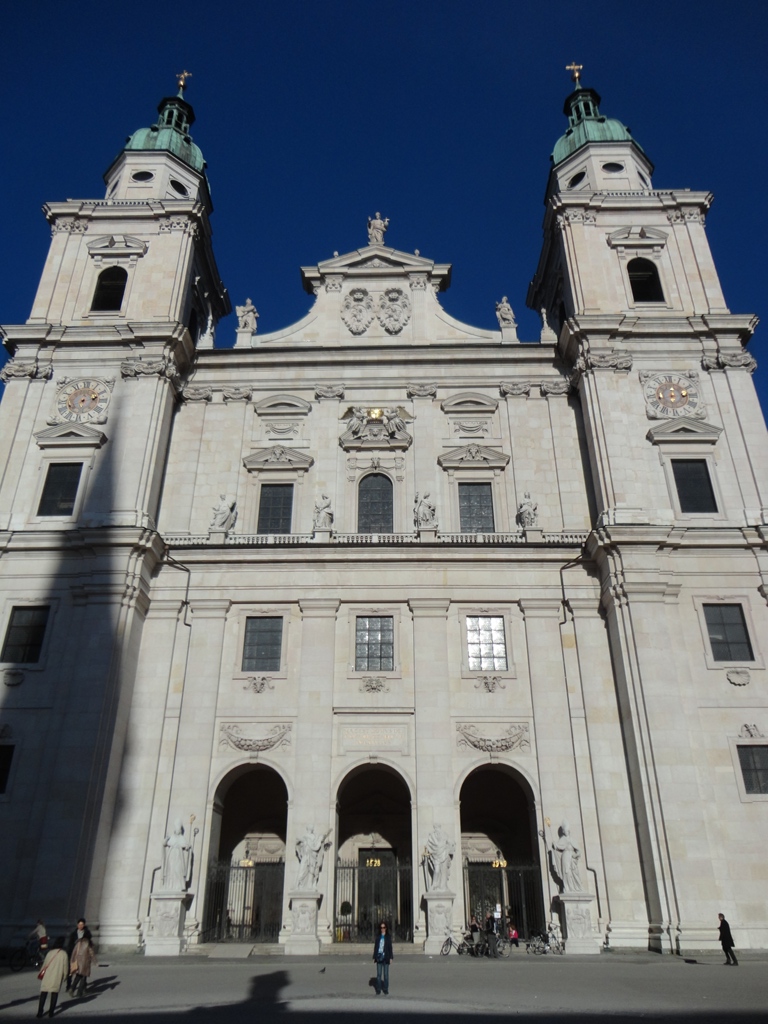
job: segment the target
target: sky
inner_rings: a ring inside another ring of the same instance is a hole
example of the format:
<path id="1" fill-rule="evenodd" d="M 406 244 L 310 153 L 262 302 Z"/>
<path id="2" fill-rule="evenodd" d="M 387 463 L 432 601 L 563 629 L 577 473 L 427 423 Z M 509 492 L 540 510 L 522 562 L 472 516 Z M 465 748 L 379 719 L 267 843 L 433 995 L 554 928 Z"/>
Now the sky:
<path id="1" fill-rule="evenodd" d="M 0 171 L 4 200 L 5 261 L 0 287 L 0 324 L 23 323 L 28 316 L 51 236 L 40 209 L 45 201 L 104 197 L 102 175 L 131 133 L 154 122 L 159 99 L 175 92 L 175 74 L 191 70 L 186 97 L 197 113 L 192 135 L 206 157 L 214 204 L 214 252 L 234 306 L 250 295 L 260 312 L 259 332 L 281 329 L 304 316 L 313 301 L 301 288 L 299 267 L 367 245 L 366 219 L 378 210 L 391 220 L 385 243 L 453 266 L 452 286 L 440 299 L 450 315 L 478 327 L 496 329 L 495 301 L 508 294 L 524 341 L 538 338 L 539 318 L 525 307 L 526 289 L 538 262 L 550 152 L 567 125 L 561 107 L 572 86 L 564 66 L 574 60 L 584 66 L 583 82 L 602 94 L 601 112 L 628 125 L 655 165 L 654 187 L 712 191 L 716 197 L 706 227 L 730 311 L 768 316 L 764 249 L 768 228 L 763 176 L 768 163 L 765 111 L 768 4 L 765 0 L 595 0 L 587 5 L 559 0 L 232 0 L 109 4 L 99 0 L 28 0 L 0 5 L 0 32 L 4 45 L 0 103 L 7 152 Z M 764 411 L 768 409 L 768 361 L 762 325 L 749 349 L 760 363 L 755 378 Z M 234 344 L 235 314 L 218 325 L 217 346 Z"/>

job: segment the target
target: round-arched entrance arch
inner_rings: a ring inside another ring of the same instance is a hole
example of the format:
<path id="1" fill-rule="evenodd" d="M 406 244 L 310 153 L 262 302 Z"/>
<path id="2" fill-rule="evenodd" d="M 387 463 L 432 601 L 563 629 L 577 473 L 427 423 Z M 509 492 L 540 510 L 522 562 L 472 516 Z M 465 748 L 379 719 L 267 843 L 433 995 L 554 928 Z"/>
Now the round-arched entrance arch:
<path id="1" fill-rule="evenodd" d="M 214 806 L 203 934 L 203 941 L 277 942 L 281 926 L 288 796 L 285 784 L 277 772 L 266 766 L 242 766 L 228 775 L 218 787 Z"/>
<path id="2" fill-rule="evenodd" d="M 412 817 L 410 790 L 402 777 L 393 769 L 380 765 L 356 768 L 341 782 L 337 797 L 337 860 L 335 872 L 335 937 L 337 941 L 370 942 L 381 920 L 387 921 L 393 934 L 403 941 L 411 941 L 413 932 Z"/>
<path id="3" fill-rule="evenodd" d="M 464 895 L 467 920 L 474 914 L 481 924 L 489 913 L 496 916 L 501 928 L 513 922 L 523 937 L 544 928 L 545 914 L 533 794 L 527 782 L 510 767 L 487 765 L 474 770 L 463 782 L 460 799 L 462 860 L 464 871 Z"/>

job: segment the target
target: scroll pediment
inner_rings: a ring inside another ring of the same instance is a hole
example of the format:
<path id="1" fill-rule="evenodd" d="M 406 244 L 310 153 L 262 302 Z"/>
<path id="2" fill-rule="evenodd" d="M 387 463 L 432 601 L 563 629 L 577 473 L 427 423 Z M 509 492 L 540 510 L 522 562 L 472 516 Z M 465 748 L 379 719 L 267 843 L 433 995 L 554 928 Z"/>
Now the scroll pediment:
<path id="1" fill-rule="evenodd" d="M 148 248 L 148 243 L 134 236 L 115 234 L 116 235 L 100 236 L 87 243 L 88 252 L 93 256 L 99 255 L 104 256 L 127 257 L 134 256 L 139 257 L 144 255 Z"/>
<path id="2" fill-rule="evenodd" d="M 510 461 L 510 456 L 486 446 L 475 444 L 470 444 L 452 450 L 438 457 L 438 464 L 444 469 L 454 470 L 461 469 L 487 468 L 497 470 L 503 470 Z"/>
<path id="3" fill-rule="evenodd" d="M 655 444 L 674 443 L 686 443 L 715 445 L 722 433 L 722 428 L 688 417 L 683 416 L 671 421 L 666 421 L 651 427 L 646 436 L 648 440 Z"/>
<path id="4" fill-rule="evenodd" d="M 254 404 L 254 410 L 258 416 L 268 415 L 272 416 L 277 415 L 306 416 L 312 409 L 311 403 L 299 397 L 290 395 L 273 395 Z"/>
<path id="5" fill-rule="evenodd" d="M 82 447 L 101 448 L 107 440 L 107 436 L 104 433 L 85 424 L 73 423 L 65 423 L 42 430 L 34 434 L 38 446 L 43 449 L 48 448 Z"/>
<path id="6" fill-rule="evenodd" d="M 470 392 L 465 392 L 445 399 L 441 404 L 442 410 L 447 413 L 469 413 L 474 414 L 495 412 L 498 407 L 498 400 L 482 394 Z"/>
<path id="7" fill-rule="evenodd" d="M 293 470 L 300 472 L 305 472 L 315 463 L 313 458 L 301 452 L 279 445 L 260 450 L 243 459 L 243 464 L 248 471 Z"/>

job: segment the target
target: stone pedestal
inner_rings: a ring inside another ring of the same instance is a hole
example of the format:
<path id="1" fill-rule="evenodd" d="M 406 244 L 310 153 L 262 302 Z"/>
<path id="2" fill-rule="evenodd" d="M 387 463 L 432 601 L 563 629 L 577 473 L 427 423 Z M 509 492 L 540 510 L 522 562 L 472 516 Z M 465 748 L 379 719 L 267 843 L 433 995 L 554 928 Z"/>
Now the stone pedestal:
<path id="1" fill-rule="evenodd" d="M 591 954 L 599 954 L 601 950 L 601 940 L 592 918 L 592 904 L 596 898 L 591 894 L 584 892 L 563 892 L 557 898 L 564 929 L 566 953 Z"/>
<path id="2" fill-rule="evenodd" d="M 289 892 L 290 908 L 292 920 L 292 930 L 285 943 L 285 954 L 290 955 L 317 955 L 320 950 L 320 941 L 317 934 L 318 912 L 321 897 L 321 893 L 295 890 Z"/>
<path id="3" fill-rule="evenodd" d="M 318 542 L 323 543 L 330 543 L 331 539 L 332 531 L 331 527 L 325 528 L 321 528 L 315 527 L 313 530 L 313 539 Z"/>
<path id="4" fill-rule="evenodd" d="M 161 892 L 152 895 L 151 902 L 148 932 L 145 938 L 145 956 L 177 956 L 181 954 L 184 943 L 184 930 L 187 911 L 192 901 L 192 894 L 180 892 Z"/>
<path id="5" fill-rule="evenodd" d="M 517 332 L 517 325 L 502 325 L 500 329 L 501 330 L 502 344 L 519 344 L 519 340 Z"/>
<path id="6" fill-rule="evenodd" d="M 432 891 L 425 893 L 424 898 L 427 908 L 427 937 L 424 948 L 425 954 L 432 955 L 439 954 L 446 938 L 451 932 L 453 905 L 455 898 L 455 893 L 448 891 L 439 892 Z"/>
<path id="7" fill-rule="evenodd" d="M 537 527 L 524 527 L 524 536 L 527 543 L 543 543 L 543 531 Z"/>
<path id="8" fill-rule="evenodd" d="M 225 543 L 227 531 L 216 529 L 209 529 L 208 534 L 209 543 L 221 545 Z"/>
<path id="9" fill-rule="evenodd" d="M 432 542 L 436 541 L 437 535 L 437 526 L 429 528 L 418 528 L 418 533 L 419 539 L 428 542 Z"/>
<path id="10" fill-rule="evenodd" d="M 239 349 L 256 347 L 255 336 L 255 332 L 249 329 L 238 329 L 236 332 L 236 342 L 234 347 Z"/>

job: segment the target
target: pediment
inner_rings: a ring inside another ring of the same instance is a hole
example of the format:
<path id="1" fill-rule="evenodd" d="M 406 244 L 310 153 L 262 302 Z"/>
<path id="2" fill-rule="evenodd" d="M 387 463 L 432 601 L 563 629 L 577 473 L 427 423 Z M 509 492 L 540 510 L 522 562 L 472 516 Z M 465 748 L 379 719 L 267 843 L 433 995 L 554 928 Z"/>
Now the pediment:
<path id="1" fill-rule="evenodd" d="M 656 228 L 641 226 L 625 226 L 607 235 L 607 243 L 613 248 L 627 247 L 632 248 L 648 248 L 661 247 L 665 245 L 668 237 L 668 233 Z"/>
<path id="2" fill-rule="evenodd" d="M 34 434 L 37 443 L 40 448 L 84 447 L 99 448 L 108 440 L 104 433 L 85 424 L 75 423 L 65 423 L 44 429 Z"/>
<path id="3" fill-rule="evenodd" d="M 258 416 L 271 415 L 289 415 L 294 416 L 298 415 L 305 416 L 311 411 L 311 403 L 297 396 L 281 394 L 268 397 L 254 404 L 254 410 Z"/>
<path id="4" fill-rule="evenodd" d="M 406 283 L 420 277 L 425 284 L 427 280 L 439 291 L 444 291 L 450 284 L 451 264 L 438 264 L 422 256 L 393 249 L 383 245 L 370 245 L 363 248 L 319 262 L 316 266 L 301 267 L 303 286 L 308 293 L 316 293 L 323 285 L 330 291 L 340 291 L 344 281 L 358 284 L 361 280 L 378 281 L 389 281 L 400 276 Z"/>
<path id="5" fill-rule="evenodd" d="M 243 459 L 243 464 L 248 471 L 271 471 L 292 470 L 300 472 L 305 472 L 315 463 L 313 458 L 299 451 L 291 449 L 281 445 L 271 447 L 257 451 Z"/>
<path id="6" fill-rule="evenodd" d="M 113 256 L 117 257 L 142 256 L 146 253 L 149 244 L 135 236 L 116 234 L 97 237 L 87 243 L 88 252 L 92 255 Z"/>
<path id="7" fill-rule="evenodd" d="M 714 445 L 722 433 L 723 428 L 688 417 L 680 417 L 672 421 L 666 421 L 651 427 L 646 436 L 648 440 L 655 444 L 672 443 L 693 443 Z"/>
<path id="8" fill-rule="evenodd" d="M 510 456 L 486 446 L 475 444 L 470 444 L 452 450 L 438 457 L 438 464 L 444 469 L 454 470 L 459 469 L 473 469 L 481 467 L 497 470 L 503 470 L 510 461 Z"/>
<path id="9" fill-rule="evenodd" d="M 474 414 L 495 412 L 498 407 L 498 400 L 479 393 L 466 392 L 446 398 L 441 404 L 442 410 L 447 413 L 470 413 Z"/>
<path id="10" fill-rule="evenodd" d="M 358 269 L 379 268 L 420 271 L 428 272 L 435 266 L 434 261 L 411 253 L 407 253 L 381 245 L 371 245 L 364 248 L 317 263 L 317 269 L 324 273 L 338 273 L 347 270 Z"/>

